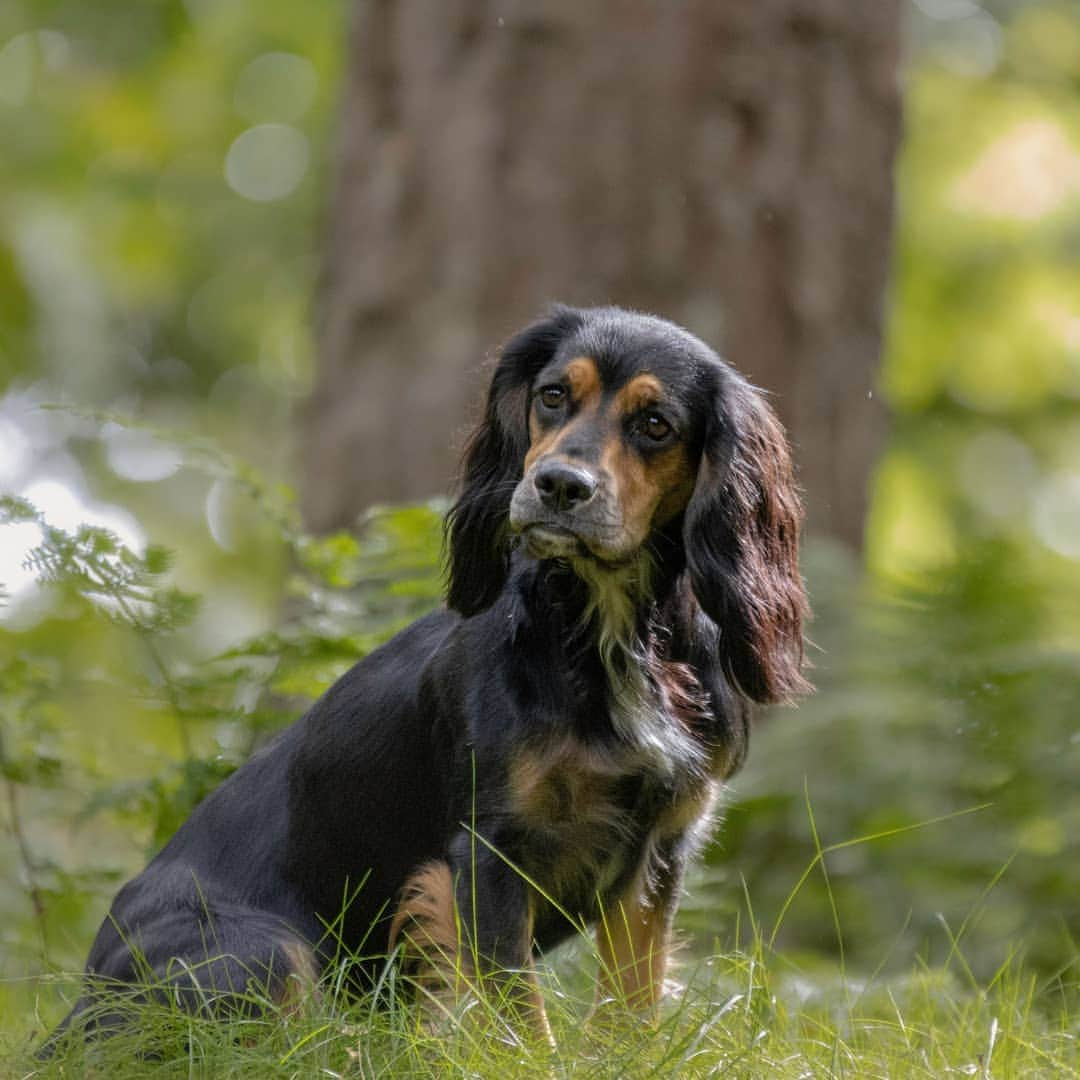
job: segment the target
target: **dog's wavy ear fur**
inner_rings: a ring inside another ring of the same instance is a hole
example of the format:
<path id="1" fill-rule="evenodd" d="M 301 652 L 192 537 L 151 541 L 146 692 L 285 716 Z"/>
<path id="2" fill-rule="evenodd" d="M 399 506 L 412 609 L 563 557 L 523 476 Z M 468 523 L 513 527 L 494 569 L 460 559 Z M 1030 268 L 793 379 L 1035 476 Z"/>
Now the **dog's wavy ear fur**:
<path id="1" fill-rule="evenodd" d="M 524 329 L 506 344 L 494 371 L 482 420 L 465 445 L 460 493 L 446 518 L 447 605 L 467 617 L 490 607 L 504 586 L 508 570 L 510 543 L 508 515 L 513 490 L 523 474 L 523 463 L 529 444 L 528 421 L 529 390 L 532 380 L 552 358 L 561 341 L 583 323 L 582 316 L 576 309 L 558 306 L 546 317 Z"/>
<path id="2" fill-rule="evenodd" d="M 789 700 L 811 689 L 801 673 L 803 662 L 802 620 L 809 610 L 797 559 L 802 510 L 786 438 L 778 419 L 759 393 L 736 376 L 729 376 L 717 391 L 718 400 L 710 420 L 695 489 L 686 512 L 684 538 L 691 587 L 701 608 L 719 626 L 721 663 L 729 680 L 748 698 L 763 703 Z"/>

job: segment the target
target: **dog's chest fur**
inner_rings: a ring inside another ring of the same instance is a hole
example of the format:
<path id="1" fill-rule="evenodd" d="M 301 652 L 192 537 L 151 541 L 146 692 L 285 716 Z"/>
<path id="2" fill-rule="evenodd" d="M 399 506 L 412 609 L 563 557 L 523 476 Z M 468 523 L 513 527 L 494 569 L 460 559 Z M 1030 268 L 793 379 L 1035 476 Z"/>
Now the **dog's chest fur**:
<path id="1" fill-rule="evenodd" d="M 589 909 L 597 899 L 619 890 L 657 841 L 682 830 L 706 813 L 712 799 L 714 784 L 689 756 L 661 761 L 645 747 L 592 740 L 566 733 L 520 748 L 512 758 L 507 776 L 509 805 L 526 842 L 522 845 L 524 869 L 550 899 L 567 908 Z"/>
<path id="2" fill-rule="evenodd" d="M 514 663 L 519 691 L 531 710 L 530 726 L 504 762 L 505 798 L 500 800 L 509 815 L 510 835 L 518 837 L 512 857 L 546 896 L 569 914 L 594 914 L 596 903 L 622 891 L 645 866 L 655 848 L 708 814 L 719 774 L 707 733 L 711 726 L 711 708 L 689 666 L 662 659 L 646 620 L 639 617 L 629 584 L 627 593 L 548 568 L 529 580 L 539 588 L 510 643 L 516 658 L 545 656 L 544 664 Z M 581 633 L 591 636 L 591 644 L 582 648 Z"/>

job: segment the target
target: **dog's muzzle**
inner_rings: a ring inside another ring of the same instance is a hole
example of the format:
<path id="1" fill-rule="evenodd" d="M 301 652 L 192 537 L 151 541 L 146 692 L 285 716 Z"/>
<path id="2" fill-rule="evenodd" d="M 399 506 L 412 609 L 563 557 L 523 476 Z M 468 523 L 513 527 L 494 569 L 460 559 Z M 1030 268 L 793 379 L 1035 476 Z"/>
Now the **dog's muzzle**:
<path id="1" fill-rule="evenodd" d="M 586 467 L 563 462 L 545 462 L 537 465 L 519 481 L 512 498 L 509 517 L 511 528 L 522 536 L 526 552 L 534 558 L 589 558 L 607 562 L 618 562 L 626 557 L 624 536 L 620 514 L 612 505 L 610 493 L 599 477 Z"/>

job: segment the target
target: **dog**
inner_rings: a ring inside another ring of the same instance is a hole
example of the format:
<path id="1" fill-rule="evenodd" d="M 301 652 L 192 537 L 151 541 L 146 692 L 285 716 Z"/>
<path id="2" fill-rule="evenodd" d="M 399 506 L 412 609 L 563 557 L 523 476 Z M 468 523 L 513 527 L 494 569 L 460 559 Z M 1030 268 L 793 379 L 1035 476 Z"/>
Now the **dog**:
<path id="1" fill-rule="evenodd" d="M 280 1000 L 296 978 L 315 980 L 342 952 L 374 980 L 389 954 L 421 990 L 441 984 L 500 986 L 514 1028 L 551 1039 L 532 959 L 588 926 L 597 928 L 598 998 L 653 1011 L 663 992 L 670 937 L 685 867 L 707 835 L 720 787 L 744 760 L 754 705 L 791 700 L 804 692 L 802 623 L 808 607 L 797 561 L 802 508 L 783 431 L 763 395 L 696 337 L 663 319 L 611 307 L 580 309 L 559 306 L 507 342 L 494 369 L 481 423 L 466 444 L 460 493 L 446 517 L 447 607 L 420 619 L 355 665 L 297 721 L 207 797 L 155 859 L 118 893 L 89 953 L 85 993 L 57 1030 L 111 1031 L 125 1016 L 107 1005 L 115 986 L 152 981 L 187 1009 L 238 1007 L 253 979 Z"/>

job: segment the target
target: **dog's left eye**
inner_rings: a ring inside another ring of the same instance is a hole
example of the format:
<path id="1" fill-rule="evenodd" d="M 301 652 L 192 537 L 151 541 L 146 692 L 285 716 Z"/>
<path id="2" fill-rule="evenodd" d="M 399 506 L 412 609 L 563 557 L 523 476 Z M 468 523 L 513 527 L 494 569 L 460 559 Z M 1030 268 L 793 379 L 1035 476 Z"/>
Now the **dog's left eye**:
<path id="1" fill-rule="evenodd" d="M 634 432 L 656 442 L 666 439 L 673 431 L 671 424 L 657 412 L 647 412 L 638 417 L 634 424 Z"/>
<path id="2" fill-rule="evenodd" d="M 566 395 L 565 388 L 556 384 L 541 387 L 538 395 L 541 402 L 547 409 L 557 409 L 561 407 L 564 402 Z"/>

